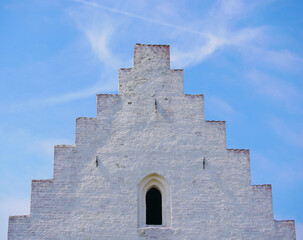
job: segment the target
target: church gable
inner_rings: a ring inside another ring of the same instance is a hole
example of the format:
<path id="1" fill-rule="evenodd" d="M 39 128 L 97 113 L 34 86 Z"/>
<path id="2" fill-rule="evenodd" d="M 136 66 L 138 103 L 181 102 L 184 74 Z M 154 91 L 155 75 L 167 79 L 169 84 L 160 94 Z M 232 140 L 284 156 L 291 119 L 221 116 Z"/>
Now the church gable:
<path id="1" fill-rule="evenodd" d="M 205 121 L 204 116 L 204 95 L 183 95 L 183 70 L 170 69 L 169 46 L 135 44 L 133 68 L 123 68 L 119 70 L 119 94 L 97 94 L 97 118 L 76 118 L 76 137 L 74 145 L 55 145 L 53 180 L 32 180 L 31 211 L 29 216 L 12 216 L 9 220 L 8 239 L 145 239 L 264 239 L 291 240 L 295 239 L 294 221 L 274 221 L 273 216 L 271 185 L 251 185 L 250 176 L 250 150 L 240 149 L 226 149 L 226 130 L 224 121 Z"/>

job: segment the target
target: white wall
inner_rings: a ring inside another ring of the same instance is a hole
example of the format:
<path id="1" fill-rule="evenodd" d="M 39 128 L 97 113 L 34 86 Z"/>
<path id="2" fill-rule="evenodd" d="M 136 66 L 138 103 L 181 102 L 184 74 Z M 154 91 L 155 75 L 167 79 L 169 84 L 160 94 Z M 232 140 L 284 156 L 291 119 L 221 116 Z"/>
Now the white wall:
<path id="1" fill-rule="evenodd" d="M 204 102 L 203 95 L 183 95 L 183 71 L 169 69 L 169 46 L 145 45 L 136 45 L 133 69 L 119 69 L 119 95 L 97 95 L 97 118 L 77 118 L 76 123 L 76 143 L 72 146 L 56 146 L 54 158 L 54 180 L 34 180 L 32 184 L 31 215 L 10 217 L 9 239 L 124 239 L 208 239 L 295 239 L 293 221 L 277 222 L 273 221 L 271 185 L 250 186 L 250 167 L 249 150 L 226 150 L 226 138 L 225 121 L 204 121 Z M 165 178 L 170 188 L 170 225 L 165 227 L 140 227 L 138 220 L 138 184 L 150 173 L 156 173 Z M 203 170 L 203 157 L 206 163 Z M 96 156 L 99 160 L 96 168 Z"/>

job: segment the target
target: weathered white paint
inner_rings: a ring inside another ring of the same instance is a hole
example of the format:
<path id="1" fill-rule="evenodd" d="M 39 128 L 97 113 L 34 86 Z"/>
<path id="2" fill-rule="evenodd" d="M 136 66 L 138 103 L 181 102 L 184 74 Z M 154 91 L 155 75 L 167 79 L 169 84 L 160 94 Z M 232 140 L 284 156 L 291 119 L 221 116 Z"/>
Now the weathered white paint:
<path id="1" fill-rule="evenodd" d="M 203 95 L 183 95 L 183 71 L 169 69 L 169 46 L 136 44 L 135 48 L 134 65 L 133 69 L 119 69 L 119 95 L 97 95 L 97 118 L 76 118 L 76 138 L 75 145 L 55 145 L 54 160 L 54 175 L 52 180 L 32 180 L 31 211 L 29 216 L 13 216 L 9 218 L 8 240 L 59 239 L 112 239 L 118 240 L 153 239 L 194 239 L 215 240 L 219 239 L 272 240 L 295 240 L 294 221 L 274 221 L 273 216 L 271 185 L 250 186 L 250 157 L 248 150 L 226 149 L 226 136 L 225 121 L 204 121 L 204 102 Z M 140 210 L 142 206 L 142 192 L 145 187 L 139 184 L 147 176 L 160 176 L 167 182 L 161 186 L 155 177 L 153 184 L 165 190 L 166 219 L 163 226 L 145 227 Z M 206 163 L 203 170 L 203 157 Z M 96 156 L 99 163 L 96 168 Z"/>

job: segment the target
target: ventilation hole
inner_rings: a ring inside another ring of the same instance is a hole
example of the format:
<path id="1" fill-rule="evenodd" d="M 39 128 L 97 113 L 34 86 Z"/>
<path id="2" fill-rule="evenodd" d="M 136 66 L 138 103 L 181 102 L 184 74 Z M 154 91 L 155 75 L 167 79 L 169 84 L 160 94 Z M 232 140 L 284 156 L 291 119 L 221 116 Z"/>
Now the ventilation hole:
<path id="1" fill-rule="evenodd" d="M 96 156 L 96 160 L 95 161 L 96 167 L 98 167 L 98 156 Z"/>

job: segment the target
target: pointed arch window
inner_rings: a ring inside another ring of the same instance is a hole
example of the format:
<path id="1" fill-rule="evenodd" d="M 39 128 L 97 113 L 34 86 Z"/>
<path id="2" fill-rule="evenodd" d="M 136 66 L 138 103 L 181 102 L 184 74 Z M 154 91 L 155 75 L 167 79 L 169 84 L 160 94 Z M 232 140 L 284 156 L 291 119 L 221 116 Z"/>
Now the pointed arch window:
<path id="1" fill-rule="evenodd" d="M 169 186 L 165 178 L 157 174 L 153 173 L 145 177 L 140 183 L 138 187 L 138 226 L 140 227 L 157 226 L 170 227 L 171 223 L 171 211 L 170 190 Z"/>

